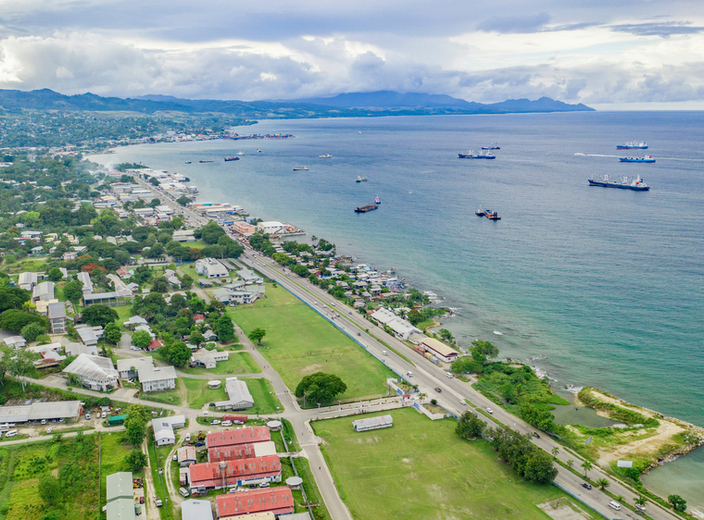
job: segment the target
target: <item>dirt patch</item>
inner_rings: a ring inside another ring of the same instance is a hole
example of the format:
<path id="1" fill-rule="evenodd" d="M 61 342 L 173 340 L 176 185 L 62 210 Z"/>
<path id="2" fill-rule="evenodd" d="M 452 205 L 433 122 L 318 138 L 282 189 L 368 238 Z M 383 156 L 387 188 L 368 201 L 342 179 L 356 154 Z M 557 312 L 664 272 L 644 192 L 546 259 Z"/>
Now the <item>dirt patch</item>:
<path id="1" fill-rule="evenodd" d="M 645 439 L 636 440 L 607 453 L 601 453 L 598 462 L 601 466 L 606 466 L 612 461 L 625 459 L 629 460 L 646 457 L 652 457 L 662 447 L 669 444 L 676 444 L 672 437 L 687 430 L 671 422 L 661 419 L 659 427 L 655 430 L 655 434 Z M 633 434 L 639 435 L 649 432 L 646 430 L 639 430 Z"/>
<path id="2" fill-rule="evenodd" d="M 312 374 L 319 371 L 322 367 L 323 366 L 318 364 L 315 364 L 304 367 L 301 371 L 302 374 Z"/>
<path id="3" fill-rule="evenodd" d="M 554 520 L 589 520 L 594 518 L 565 498 L 561 498 L 556 500 L 537 505 L 538 507 Z"/>

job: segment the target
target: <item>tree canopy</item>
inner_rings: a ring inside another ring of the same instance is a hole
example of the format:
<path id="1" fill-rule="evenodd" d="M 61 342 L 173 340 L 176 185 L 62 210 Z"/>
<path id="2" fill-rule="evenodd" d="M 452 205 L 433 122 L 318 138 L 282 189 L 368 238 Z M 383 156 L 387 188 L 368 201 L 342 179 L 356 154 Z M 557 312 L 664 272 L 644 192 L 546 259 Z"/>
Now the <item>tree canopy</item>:
<path id="1" fill-rule="evenodd" d="M 326 403 L 330 401 L 336 396 L 344 393 L 347 388 L 346 384 L 336 375 L 317 372 L 303 378 L 296 388 L 295 393 L 296 397 L 301 398 L 305 397 L 308 402 Z"/>
<path id="2" fill-rule="evenodd" d="M 82 320 L 91 326 L 105 326 L 117 320 L 118 316 L 117 312 L 109 306 L 96 304 L 88 307 L 82 312 Z"/>
<path id="3" fill-rule="evenodd" d="M 259 346 L 261 346 L 261 341 L 266 334 L 265 330 L 261 328 L 255 328 L 249 333 L 248 338 L 252 341 L 257 341 Z"/>

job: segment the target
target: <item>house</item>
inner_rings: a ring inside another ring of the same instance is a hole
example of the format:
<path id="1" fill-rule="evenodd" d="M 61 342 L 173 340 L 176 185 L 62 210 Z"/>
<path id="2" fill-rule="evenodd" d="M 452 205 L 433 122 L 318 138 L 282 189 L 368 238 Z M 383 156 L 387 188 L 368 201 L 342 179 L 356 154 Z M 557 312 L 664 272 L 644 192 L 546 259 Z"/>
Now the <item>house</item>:
<path id="1" fill-rule="evenodd" d="M 414 326 L 409 322 L 395 315 L 391 310 L 380 308 L 370 315 L 376 322 L 389 327 L 393 330 L 394 334 L 404 340 L 407 340 L 410 335 L 414 333 L 421 333 L 422 331 Z"/>
<path id="2" fill-rule="evenodd" d="M 218 462 L 253 458 L 276 454 L 276 446 L 272 440 L 267 442 L 249 443 L 230 446 L 216 447 L 208 449 L 208 462 L 214 463 Z"/>
<path id="3" fill-rule="evenodd" d="M 179 448 L 177 452 L 177 459 L 179 466 L 188 466 L 197 462 L 196 450 L 194 446 L 184 446 Z"/>
<path id="4" fill-rule="evenodd" d="M 211 502 L 207 500 L 203 500 L 189 499 L 181 503 L 181 510 L 182 518 L 189 520 L 213 520 L 213 515 Z"/>
<path id="5" fill-rule="evenodd" d="M 31 299 L 32 303 L 39 301 L 46 301 L 55 299 L 54 290 L 55 286 L 54 282 L 46 282 L 42 282 L 32 288 L 32 295 Z"/>
<path id="6" fill-rule="evenodd" d="M 38 369 L 52 367 L 59 365 L 67 357 L 60 354 L 62 347 L 61 343 L 51 343 L 51 344 L 29 347 L 28 350 L 35 353 L 39 354 L 40 358 L 33 363 Z"/>
<path id="7" fill-rule="evenodd" d="M 263 283 L 263 279 L 252 271 L 248 269 L 244 268 L 236 272 L 238 275 L 247 285 L 255 284 L 259 284 Z"/>
<path id="8" fill-rule="evenodd" d="M 63 302 L 57 302 L 55 303 L 49 303 L 47 309 L 47 316 L 50 322 L 51 332 L 54 334 L 66 334 L 66 319 L 67 319 L 65 303 Z"/>
<path id="9" fill-rule="evenodd" d="M 143 356 L 139 357 L 122 359 L 117 359 L 117 370 L 122 380 L 136 378 L 138 370 L 142 365 L 147 364 L 153 366 L 154 362 L 152 357 L 148 356 Z"/>
<path id="10" fill-rule="evenodd" d="M 205 341 L 208 342 L 213 342 L 217 340 L 218 338 L 217 334 L 213 331 L 213 330 L 209 329 L 202 334 Z"/>
<path id="11" fill-rule="evenodd" d="M 117 277 L 118 276 L 123 279 L 125 278 L 129 278 L 131 275 L 129 271 L 126 268 L 122 267 L 116 270 Z"/>
<path id="12" fill-rule="evenodd" d="M 74 251 L 67 251 L 62 255 L 62 259 L 63 261 L 74 260 L 77 258 L 77 253 Z"/>
<path id="13" fill-rule="evenodd" d="M 30 291 L 38 284 L 39 277 L 37 273 L 29 272 L 24 272 L 19 275 L 18 280 L 18 286 L 22 289 Z"/>
<path id="14" fill-rule="evenodd" d="M 249 443 L 254 443 L 267 442 L 271 440 L 269 427 L 261 426 L 255 426 L 257 427 L 240 428 L 207 434 L 206 439 L 206 446 L 208 449 L 218 447 L 223 447 L 232 446 Z"/>
<path id="15" fill-rule="evenodd" d="M 152 340 L 150 344 L 147 348 L 147 351 L 153 351 L 164 346 L 162 341 L 158 340 Z"/>
<path id="16" fill-rule="evenodd" d="M 11 336 L 4 339 L 4 342 L 8 347 L 17 349 L 20 348 L 24 348 L 26 345 L 26 340 L 21 336 Z"/>
<path id="17" fill-rule="evenodd" d="M 189 481 L 192 490 L 203 490 L 220 489 L 237 486 L 254 485 L 269 482 L 281 482 L 281 463 L 278 455 L 270 455 L 265 457 L 227 461 L 223 463 L 202 463 L 189 466 Z"/>
<path id="18" fill-rule="evenodd" d="M 78 420 L 83 410 L 83 406 L 81 401 L 53 401 L 49 402 L 33 403 L 29 405 L 11 406 L 4 406 L 0 407 L 0 424 L 5 423 L 21 423 L 33 421 L 50 420 Z"/>
<path id="19" fill-rule="evenodd" d="M 162 418 L 157 418 L 152 420 L 152 426 L 154 433 L 155 442 L 159 446 L 175 444 L 175 436 L 174 429 L 185 427 L 185 418 L 182 414 L 177 416 Z"/>
<path id="20" fill-rule="evenodd" d="M 228 351 L 220 352 L 213 350 L 208 350 L 201 348 L 194 353 L 191 358 L 190 365 L 194 367 L 203 367 L 207 369 L 212 369 L 216 367 L 218 361 L 226 361 L 230 358 Z"/>
<path id="21" fill-rule="evenodd" d="M 228 276 L 228 270 L 219 262 L 212 258 L 197 259 L 195 265 L 195 271 L 200 275 L 209 278 L 220 278 Z"/>
<path id="22" fill-rule="evenodd" d="M 96 346 L 98 341 L 103 335 L 103 329 L 101 326 L 91 327 L 85 324 L 82 324 L 75 327 L 77 333 L 79 334 L 81 342 L 85 345 L 89 347 Z"/>
<path id="23" fill-rule="evenodd" d="M 89 346 L 79 343 L 68 342 L 64 345 L 66 356 L 77 356 L 81 354 L 98 355 L 97 346 L 95 345 Z"/>
<path id="24" fill-rule="evenodd" d="M 228 395 L 228 401 L 216 401 L 215 404 L 217 410 L 225 410 L 227 409 L 240 410 L 253 407 L 254 401 L 249 391 L 245 381 L 240 380 L 235 377 L 230 377 L 226 379 L 226 391 Z"/>
<path id="25" fill-rule="evenodd" d="M 194 314 L 193 317 L 194 323 L 197 325 L 205 321 L 205 316 L 201 314 Z"/>
<path id="26" fill-rule="evenodd" d="M 134 331 L 136 327 L 141 326 L 145 326 L 149 324 L 146 319 L 140 316 L 133 316 L 128 320 L 122 323 L 127 328 Z"/>
<path id="27" fill-rule="evenodd" d="M 447 345 L 433 338 L 426 337 L 419 342 L 420 347 L 436 356 L 443 361 L 447 363 L 452 363 L 459 356 L 458 352 Z"/>
<path id="28" fill-rule="evenodd" d="M 77 280 L 83 283 L 83 293 L 93 293 L 93 283 L 90 277 L 90 274 L 86 272 L 79 272 L 77 275 Z"/>
<path id="29" fill-rule="evenodd" d="M 92 355 L 84 354 L 80 354 L 76 359 L 63 370 L 64 373 L 71 374 L 78 377 L 82 385 L 94 390 L 101 390 L 105 391 L 109 389 L 118 387 L 119 383 L 119 375 L 113 366 L 110 359 Z"/>
<path id="30" fill-rule="evenodd" d="M 223 494 L 216 497 L 216 503 L 218 518 L 222 520 L 227 519 L 231 519 L 242 516 L 264 512 L 270 512 L 277 516 L 294 514 L 294 503 L 291 491 L 288 487 L 281 486 L 272 488 L 251 490 L 234 493 Z"/>
<path id="31" fill-rule="evenodd" d="M 147 392 L 158 391 L 164 391 L 174 389 L 176 385 L 175 381 L 177 377 L 174 367 L 170 366 L 166 367 L 154 367 L 153 365 L 143 364 L 138 369 L 138 377 L 142 387 L 143 391 Z"/>

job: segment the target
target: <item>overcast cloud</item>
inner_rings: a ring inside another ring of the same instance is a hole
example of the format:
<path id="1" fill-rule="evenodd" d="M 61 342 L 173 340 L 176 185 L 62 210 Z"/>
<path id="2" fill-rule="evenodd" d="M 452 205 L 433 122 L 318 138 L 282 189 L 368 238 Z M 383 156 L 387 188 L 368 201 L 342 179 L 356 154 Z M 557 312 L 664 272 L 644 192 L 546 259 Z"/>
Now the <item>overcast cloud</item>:
<path id="1" fill-rule="evenodd" d="M 611 1 L 539 0 L 530 3 L 503 0 L 424 2 L 416 0 L 357 0 L 343 4 L 308 0 L 256 2 L 161 0 L 0 0 L 0 88 L 28 90 L 48 88 L 67 94 L 90 92 L 123 97 L 156 94 L 205 99 L 290 99 L 377 90 L 447 94 L 472 101 L 494 102 L 512 98 L 549 96 L 563 101 L 624 107 L 631 103 L 676 103 L 695 106 L 704 100 L 704 5 L 699 1 Z"/>

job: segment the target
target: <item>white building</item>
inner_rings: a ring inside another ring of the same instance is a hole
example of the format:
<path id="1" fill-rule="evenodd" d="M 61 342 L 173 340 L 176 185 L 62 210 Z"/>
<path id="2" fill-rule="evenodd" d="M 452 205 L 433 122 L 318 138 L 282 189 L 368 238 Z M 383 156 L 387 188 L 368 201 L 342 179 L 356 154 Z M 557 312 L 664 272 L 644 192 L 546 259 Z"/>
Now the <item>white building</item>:
<path id="1" fill-rule="evenodd" d="M 139 357 L 122 359 L 117 359 L 117 370 L 121 379 L 130 379 L 137 376 L 139 368 L 145 364 L 153 366 L 154 362 L 152 356 L 143 356 Z M 134 367 L 134 371 L 130 370 Z"/>
<path id="2" fill-rule="evenodd" d="M 222 361 L 227 361 L 229 358 L 229 352 L 225 351 L 221 352 L 214 350 L 209 350 L 201 348 L 192 355 L 190 363 L 192 367 L 203 367 L 207 369 L 211 369 L 216 368 L 217 362 Z"/>
<path id="3" fill-rule="evenodd" d="M 365 431 L 384 428 L 393 427 L 393 419 L 391 415 L 383 415 L 385 416 L 374 417 L 355 420 L 352 422 L 353 428 L 357 431 Z"/>
<path id="4" fill-rule="evenodd" d="M 229 399 L 226 401 L 221 401 L 215 402 L 216 408 L 217 410 L 231 409 L 236 410 L 250 408 L 254 406 L 254 401 L 245 382 L 235 377 L 226 378 L 226 390 Z"/>
<path id="5" fill-rule="evenodd" d="M 228 270 L 219 262 L 212 258 L 205 258 L 203 259 L 197 259 L 195 266 L 195 271 L 200 275 L 209 278 L 220 278 L 228 276 Z"/>
<path id="6" fill-rule="evenodd" d="M 257 229 L 263 234 L 275 234 L 283 232 L 285 230 L 285 226 L 283 223 L 276 221 L 268 221 L 266 222 L 259 222 L 257 225 Z"/>
<path id="7" fill-rule="evenodd" d="M 177 416 L 153 419 L 152 424 L 156 445 L 161 446 L 175 444 L 176 439 L 174 429 L 185 427 L 185 418 L 182 414 Z"/>
<path id="8" fill-rule="evenodd" d="M 387 309 L 381 308 L 370 316 L 376 321 L 391 328 L 395 334 L 404 340 L 407 340 L 411 334 L 418 333 L 422 333 L 422 331 L 414 326 L 406 320 L 402 319 L 389 310 Z"/>
<path id="9" fill-rule="evenodd" d="M 436 356 L 443 361 L 447 363 L 452 363 L 459 356 L 458 352 L 447 345 L 433 338 L 426 337 L 419 342 L 419 346 Z"/>
<path id="10" fill-rule="evenodd" d="M 176 385 L 175 381 L 177 377 L 174 367 L 155 367 L 152 365 L 144 364 L 138 368 L 138 377 L 143 389 L 145 392 L 160 391 L 164 391 L 174 389 Z"/>
<path id="11" fill-rule="evenodd" d="M 46 281 L 48 282 L 43 282 L 33 287 L 31 300 L 33 304 L 38 301 L 47 301 L 55 299 L 54 292 L 55 285 L 54 282 L 50 282 Z"/>
<path id="12" fill-rule="evenodd" d="M 76 359 L 63 370 L 63 373 L 72 374 L 78 377 L 82 385 L 94 390 L 101 390 L 105 391 L 109 388 L 114 388 L 118 387 L 119 374 L 112 365 L 112 361 L 108 358 L 84 354 L 80 354 Z"/>
<path id="13" fill-rule="evenodd" d="M 83 288 L 82 288 L 84 295 L 89 292 L 89 294 L 93 292 L 93 284 L 89 273 L 85 272 L 79 272 L 77 275 L 77 280 L 83 282 Z"/>

